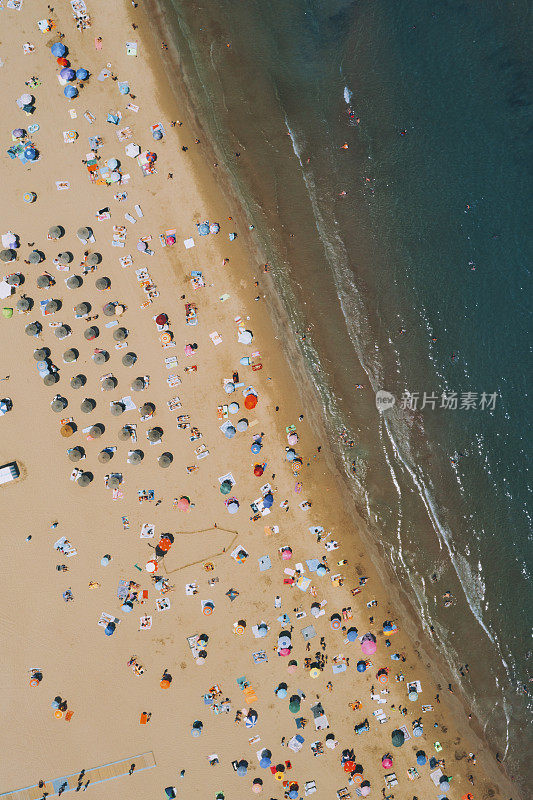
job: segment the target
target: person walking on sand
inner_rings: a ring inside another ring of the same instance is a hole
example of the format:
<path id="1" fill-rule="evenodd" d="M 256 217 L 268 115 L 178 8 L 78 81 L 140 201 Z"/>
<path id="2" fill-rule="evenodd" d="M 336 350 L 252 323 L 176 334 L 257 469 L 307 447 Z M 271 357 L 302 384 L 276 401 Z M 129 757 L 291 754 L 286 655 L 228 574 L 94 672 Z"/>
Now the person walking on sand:
<path id="1" fill-rule="evenodd" d="M 132 763 L 130 766 L 128 773 L 130 775 L 132 775 L 135 769 L 136 765 L 135 763 Z"/>

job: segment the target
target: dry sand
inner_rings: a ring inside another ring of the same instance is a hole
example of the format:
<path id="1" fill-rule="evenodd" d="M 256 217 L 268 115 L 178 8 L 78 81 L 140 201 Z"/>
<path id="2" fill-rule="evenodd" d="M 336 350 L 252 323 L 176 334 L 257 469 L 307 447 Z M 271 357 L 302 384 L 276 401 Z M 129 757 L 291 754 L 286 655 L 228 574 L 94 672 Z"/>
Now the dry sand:
<path id="1" fill-rule="evenodd" d="M 399 784 L 389 791 L 399 800 L 438 797 L 426 764 L 412 783 L 408 777 L 417 749 L 446 760 L 444 772 L 453 777 L 449 798 L 509 798 L 511 789 L 466 723 L 459 705 L 444 687 L 437 707 L 434 668 L 406 631 L 407 624 L 378 577 L 329 463 L 325 445 L 318 457 L 316 435 L 298 418 L 305 410 L 283 354 L 253 279 L 263 280 L 260 263 L 252 256 L 238 209 L 228 207 L 211 174 L 208 150 L 188 125 L 171 129 L 170 119 L 185 118 L 183 108 L 175 108 L 161 73 L 149 70 L 160 54 L 131 27 L 129 3 L 101 9 L 91 2 L 92 28 L 79 33 L 66 2 L 52 14 L 69 47 L 72 64 L 86 66 L 93 73 L 76 100 L 68 102 L 57 80 L 58 67 L 48 47 L 58 36 L 38 32 L 36 21 L 49 15 L 44 3 L 25 3 L 22 10 L 1 9 L 0 77 L 3 151 L 11 144 L 11 128 L 39 123 L 34 139 L 41 158 L 33 166 L 3 157 L 0 232 L 14 231 L 21 239 L 17 259 L 5 272 L 21 271 L 26 281 L 3 306 L 13 308 L 22 293 L 35 301 L 34 310 L 2 320 L 2 397 L 11 397 L 14 409 L 1 419 L 0 463 L 16 460 L 22 468 L 21 480 L 0 487 L 3 525 L 0 553 L 4 569 L 0 630 L 3 707 L 1 793 L 152 750 L 158 767 L 89 787 L 94 798 L 112 798 L 127 792 L 138 798 L 160 798 L 166 786 L 177 785 L 179 797 L 213 798 L 221 789 L 227 799 L 250 797 L 253 778 L 261 777 L 266 797 L 283 798 L 285 788 L 257 764 L 256 750 L 270 748 L 273 764 L 291 760 L 286 779 L 317 784 L 316 798 L 333 798 L 349 781 L 340 764 L 342 749 L 352 747 L 376 798 L 381 796 L 385 774 L 395 771 Z M 84 164 L 90 134 L 103 136 L 102 160 L 117 156 L 131 181 L 119 188 L 91 185 Z M 329 626 L 330 615 L 350 605 L 359 635 L 374 632 L 379 646 L 365 675 L 355 671 L 362 649 Z M 157 591 L 144 567 L 161 532 L 174 532 L 175 541 L 159 571 L 171 581 L 170 610 L 156 612 Z M 136 143 L 157 153 L 157 173 L 144 178 L 105 116 L 118 108 Z M 126 395 L 156 404 L 153 424 L 164 428 L 163 443 L 150 445 L 137 409 L 113 418 L 108 403 Z M 104 258 L 77 290 L 66 289 L 64 278 L 80 273 L 84 247 L 75 235 L 80 226 L 92 226 L 96 242 L 87 246 Z M 235 399 L 251 428 L 228 441 L 220 432 L 216 406 Z M 256 690 L 259 721 L 253 729 L 234 723 L 235 713 L 246 705 L 235 679 L 244 675 Z M 119 322 L 129 330 L 127 350 L 117 350 L 101 307 L 112 299 L 127 306 Z M 321 524 L 340 548 L 326 554 L 331 573 L 322 578 L 310 573 L 305 561 L 327 553 L 308 527 Z M 32 355 L 34 347 L 49 347 L 61 377 L 56 387 L 44 387 Z M 300 714 L 310 722 L 299 732 L 285 699 L 276 699 L 274 689 L 282 681 L 306 695 Z M 288 658 L 277 657 L 276 646 L 281 612 L 290 615 L 296 675 L 287 672 Z M 136 580 L 149 598 L 125 615 L 117 598 L 118 579 Z M 260 395 L 256 410 L 244 413 L 242 389 L 227 397 L 222 384 L 237 369 L 245 385 L 252 384 Z M 128 442 L 118 442 L 117 431 L 127 422 L 137 422 L 138 447 L 145 452 L 141 465 L 127 465 Z M 272 514 L 252 522 L 250 506 L 266 478 L 275 487 Z M 95 475 L 86 489 L 71 481 L 67 447 L 84 446 L 87 457 L 77 465 Z M 285 456 L 287 425 L 298 427 L 301 493 Z M 391 730 L 421 717 L 425 734 L 397 749 L 391 746 Z M 284 569 L 302 562 L 317 595 L 283 584 Z M 31 75 L 39 76 L 35 115 L 29 119 L 15 104 Z M 319 649 L 319 637 L 325 636 L 329 663 L 315 681 L 304 668 L 304 659 Z M 216 716 L 201 696 L 216 682 L 231 701 L 231 713 Z M 86 321 L 74 318 L 73 306 L 88 301 L 101 335 L 94 343 L 83 339 Z M 218 477 L 231 470 L 240 507 L 234 516 L 226 511 Z M 160 295 L 147 307 L 134 270 L 146 265 Z M 185 637 L 208 633 L 208 661 L 196 665 Z M 163 350 L 153 317 L 168 314 L 177 347 Z M 259 460 L 268 462 L 263 479 L 253 476 L 252 435 L 265 432 Z M 111 77 L 100 83 L 96 76 L 108 63 L 120 80 L 128 80 L 135 99 L 122 97 Z M 369 698 L 379 667 L 389 667 L 389 684 L 380 704 Z M 310 706 L 318 693 L 327 715 L 330 731 L 315 731 Z M 309 745 L 333 732 L 339 745 L 315 758 Z M 50 703 L 56 694 L 67 699 L 72 720 L 56 719 Z M 176 415 L 186 413 L 203 438 L 191 444 L 189 431 L 176 428 Z M 222 224 L 218 236 L 199 237 L 194 223 L 208 219 Z M 183 296 L 198 305 L 199 327 L 186 327 Z M 97 623 L 103 610 L 122 620 L 110 638 Z M 110 470 L 124 473 L 118 500 L 103 483 Z M 75 255 L 69 272 L 58 272 L 51 260 L 64 249 Z M 78 554 L 67 559 L 52 548 L 59 536 L 67 536 Z M 255 333 L 252 346 L 237 343 L 237 316 Z M 62 300 L 62 309 L 43 318 L 37 304 L 45 298 Z M 125 248 L 111 247 L 113 224 L 127 227 Z M 31 242 L 47 256 L 42 265 L 25 265 Z M 99 421 L 106 426 L 102 438 L 90 441 L 81 429 Z M 72 417 L 79 429 L 70 439 L 60 436 L 61 418 Z M 259 350 L 263 369 L 254 372 L 238 359 Z M 95 345 L 109 350 L 110 361 L 100 368 L 90 358 Z M 350 658 L 347 671 L 333 676 L 331 662 L 338 653 Z M 298 732 L 306 738 L 299 754 L 280 746 Z M 311 623 L 318 631 L 308 655 L 300 630 Z M 177 243 L 162 249 L 157 234 L 176 227 Z M 238 542 L 250 555 L 241 565 L 225 551 Z M 407 701 L 407 683 L 420 679 L 423 691 L 416 702 Z M 49 321 L 71 325 L 72 335 L 59 342 Z M 132 379 L 149 374 L 150 385 L 138 395 L 129 390 Z M 49 290 L 37 289 L 36 277 L 47 270 L 57 281 Z M 119 380 L 115 391 L 102 392 L 99 378 L 110 372 Z M 154 256 L 141 255 L 136 248 L 139 237 L 150 235 Z M 68 399 L 68 409 L 57 415 L 49 406 L 57 392 Z M 264 619 L 271 627 L 266 639 L 254 639 L 251 628 Z M 173 508 L 173 499 L 188 495 L 194 506 L 187 514 Z M 393 620 L 399 629 L 386 648 L 382 621 Z M 109 465 L 98 463 L 97 454 L 104 446 L 118 447 Z M 230 765 L 233 759 L 249 761 L 248 776 L 239 778 Z M 58 243 L 46 239 L 50 225 L 63 225 L 66 234 Z M 38 339 L 25 336 L 24 327 L 36 319 L 44 326 Z M 166 128 L 165 139 L 154 143 L 149 127 L 160 120 Z M 174 454 L 172 467 L 162 471 L 156 460 L 164 450 Z M 202 271 L 207 286 L 193 291 L 189 272 Z M 38 666 L 44 677 L 38 689 L 29 686 L 29 671 Z M 80 351 L 76 364 L 63 364 L 62 353 L 72 346 Z M 134 653 L 146 671 L 136 677 L 126 663 Z M 133 368 L 123 367 L 120 357 L 129 350 L 140 356 Z M 315 621 L 309 610 L 313 601 L 326 602 L 324 615 Z M 87 376 L 87 386 L 74 391 L 69 379 L 78 372 Z M 79 404 L 86 396 L 96 400 L 96 410 L 82 415 Z M 139 539 L 145 521 L 156 525 L 155 539 Z M 98 292 L 94 280 L 104 275 L 112 280 L 111 290 Z M 154 489 L 154 501 L 138 503 L 137 490 Z M 203 736 L 192 739 L 189 729 L 196 719 L 203 721 Z M 357 737 L 352 728 L 367 717 L 371 730 Z M 152 629 L 139 631 L 139 618 L 146 613 L 153 617 Z M 254 664 L 251 653 L 265 648 L 269 663 Z M 167 691 L 158 685 L 166 667 L 174 678 Z M 380 757 L 393 750 L 394 768 L 383 770 Z M 282 562 L 277 549 L 290 543 L 293 559 Z M 137 57 L 126 56 L 126 40 L 140 43 Z M 233 623 L 243 618 L 248 625 L 243 636 L 233 634 Z M 76 130 L 80 136 L 72 145 L 62 142 L 65 130 Z M 193 450 L 205 443 L 210 456 L 197 462 Z M 95 212 L 109 205 L 112 219 L 98 222 Z M 204 617 L 200 601 L 212 599 L 215 613 Z M 257 559 L 270 555 L 272 568 L 260 573 Z M 183 407 L 171 413 L 166 402 L 178 394 Z M 36 191 L 38 200 L 30 206 L 21 200 L 25 191 Z M 173 390 L 167 385 L 168 374 L 178 374 L 182 383 Z M 363 575 L 369 578 L 360 595 L 350 595 Z M 198 594 L 186 597 L 185 584 L 198 581 Z M 178 366 L 167 371 L 163 358 L 177 356 Z M 381 725 L 372 713 L 380 708 L 390 719 Z M 122 269 L 118 258 L 132 254 L 133 265 Z M 138 724 L 142 711 L 153 713 L 148 726 Z M 70 586 L 75 600 L 65 604 L 61 593 Z M 70 180 L 70 190 L 57 191 L 55 181 Z M 192 358 L 183 351 L 189 342 L 199 343 Z M 225 594 L 233 586 L 241 593 L 232 603 Z M 391 652 L 405 653 L 406 663 L 390 660 Z M 221 763 L 211 768 L 206 757 L 215 752 Z M 22 43 L 33 42 L 36 51 L 23 55 Z M 345 585 L 337 588 L 330 579 L 338 571 Z M 280 532 L 266 537 L 265 525 L 279 526 Z M 125 203 L 112 199 L 116 191 L 128 192 Z M 223 339 L 216 347 L 208 336 L 215 330 Z M 192 235 L 196 247 L 187 251 L 182 242 Z M 87 109 L 97 118 L 92 126 L 82 116 Z M 95 51 L 94 37 L 103 36 L 102 51 Z M 465 760 L 471 750 L 477 755 L 476 767 Z M 113 560 L 104 568 L 99 561 L 108 552 Z M 138 114 L 125 109 L 129 101 L 139 106 Z M 137 202 L 145 214 L 140 220 L 133 210 Z M 282 596 L 282 610 L 274 608 L 275 595 Z M 126 211 L 137 219 L 134 225 L 124 220 Z M 298 508 L 303 500 L 312 500 L 311 509 Z M 298 621 L 297 606 L 308 615 Z M 37 788 L 24 796 L 40 797 Z M 69 572 L 55 571 L 64 562 Z M 360 700 L 358 712 L 348 705 Z"/>

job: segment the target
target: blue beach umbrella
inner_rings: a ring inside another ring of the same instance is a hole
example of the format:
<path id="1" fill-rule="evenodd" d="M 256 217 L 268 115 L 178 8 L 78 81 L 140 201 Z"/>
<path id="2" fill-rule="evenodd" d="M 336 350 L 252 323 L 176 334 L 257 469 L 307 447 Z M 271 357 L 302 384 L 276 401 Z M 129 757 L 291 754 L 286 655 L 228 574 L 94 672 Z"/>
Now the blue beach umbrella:
<path id="1" fill-rule="evenodd" d="M 347 632 L 347 638 L 349 642 L 355 642 L 357 639 L 358 632 L 356 628 L 352 627 Z"/>
<path id="2" fill-rule="evenodd" d="M 55 42 L 51 47 L 51 53 L 56 57 L 62 57 L 67 53 L 67 49 L 63 43 L 59 42 Z"/>
<path id="3" fill-rule="evenodd" d="M 416 755 L 417 765 L 424 766 L 427 762 L 427 758 L 424 751 L 420 750 L 421 751 L 418 751 Z"/>
<path id="4" fill-rule="evenodd" d="M 278 698 L 283 699 L 287 696 L 287 690 L 286 688 L 278 687 L 277 691 L 276 689 L 276 694 Z"/>
<path id="5" fill-rule="evenodd" d="M 298 791 L 295 789 L 290 789 L 288 795 L 289 800 L 297 800 L 298 796 Z"/>
<path id="6" fill-rule="evenodd" d="M 357 671 L 361 673 L 364 673 L 366 670 L 367 669 L 366 662 L 362 660 L 360 660 L 357 664 Z"/>
<path id="7" fill-rule="evenodd" d="M 64 94 L 66 98 L 72 99 L 78 96 L 79 93 L 77 88 L 75 86 L 69 84 L 69 85 L 65 86 L 64 90 Z"/>
<path id="8" fill-rule="evenodd" d="M 36 159 L 37 155 L 37 151 L 32 147 L 27 147 L 24 151 L 24 156 L 27 160 L 32 161 Z"/>
<path id="9" fill-rule="evenodd" d="M 163 137 L 163 133 L 158 129 L 157 129 L 153 131 L 152 136 L 154 140 L 158 141 L 162 139 Z"/>
<path id="10" fill-rule="evenodd" d="M 283 649 L 291 647 L 292 642 L 290 637 L 286 635 L 280 635 L 278 638 L 278 648 Z"/>
<path id="11" fill-rule="evenodd" d="M 271 759 L 267 757 L 263 756 L 260 760 L 259 764 L 261 768 L 266 769 L 270 767 L 271 765 Z"/>
<path id="12" fill-rule="evenodd" d="M 237 774 L 238 775 L 242 777 L 246 776 L 247 772 L 247 767 L 248 765 L 246 761 L 241 761 L 238 765 L 236 770 Z"/>
<path id="13" fill-rule="evenodd" d="M 239 506 L 238 502 L 235 499 L 228 504 L 227 508 L 229 513 L 234 514 L 238 512 Z"/>
<path id="14" fill-rule="evenodd" d="M 322 576 L 326 575 L 327 571 L 327 569 L 324 564 L 319 564 L 316 569 L 316 573 L 318 576 Z"/>
<path id="15" fill-rule="evenodd" d="M 232 439 L 236 434 L 236 429 L 234 426 L 230 425 L 225 428 L 224 433 L 225 437 L 229 439 Z"/>
<path id="16" fill-rule="evenodd" d="M 228 394 L 232 394 L 235 390 L 235 386 L 233 382 L 229 381 L 224 385 L 224 391 Z"/>
<path id="17" fill-rule="evenodd" d="M 85 68 L 81 67 L 76 70 L 76 78 L 79 80 L 87 80 L 89 77 L 89 71 Z"/>
<path id="18" fill-rule="evenodd" d="M 256 455 L 261 451 L 262 445 L 259 441 L 255 441 L 251 446 L 251 452 Z"/>
<path id="19" fill-rule="evenodd" d="M 75 70 L 69 67 L 65 67 L 61 69 L 60 73 L 60 77 L 64 80 L 68 81 L 72 81 L 76 78 L 76 74 Z"/>
<path id="20" fill-rule="evenodd" d="M 133 603 L 130 602 L 132 601 L 127 601 L 123 603 L 121 608 L 124 613 L 130 613 L 133 609 Z"/>
<path id="21" fill-rule="evenodd" d="M 113 622 L 109 622 L 106 627 L 105 629 L 105 633 L 107 636 L 111 636 L 115 632 L 116 626 L 117 625 Z"/>
<path id="22" fill-rule="evenodd" d="M 292 449 L 288 449 L 286 453 L 286 459 L 291 462 L 292 461 L 294 461 L 296 457 L 296 452 Z"/>
<path id="23" fill-rule="evenodd" d="M 209 229 L 209 224 L 208 222 L 204 222 L 197 225 L 198 232 L 200 236 L 204 236 L 209 234 L 210 230 Z"/>
<path id="24" fill-rule="evenodd" d="M 264 508 L 271 508 L 273 505 L 274 500 L 273 495 L 269 492 L 264 496 L 263 500 L 263 504 Z"/>
<path id="25" fill-rule="evenodd" d="M 418 725 L 413 728 L 413 736 L 418 738 L 422 736 L 423 734 L 423 730 L 422 726 Z"/>

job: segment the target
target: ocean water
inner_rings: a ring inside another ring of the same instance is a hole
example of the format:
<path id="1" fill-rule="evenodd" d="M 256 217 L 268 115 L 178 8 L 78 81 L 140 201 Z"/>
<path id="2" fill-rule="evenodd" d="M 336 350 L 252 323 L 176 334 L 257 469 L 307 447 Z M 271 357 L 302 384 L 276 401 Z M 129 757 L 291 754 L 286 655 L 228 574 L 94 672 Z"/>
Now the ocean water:
<path id="1" fill-rule="evenodd" d="M 440 0 L 290 0 L 203 3 L 167 0 L 168 35 L 179 45 L 181 67 L 199 118 L 211 137 L 266 255 L 321 401 L 333 445 L 344 467 L 355 502 L 385 551 L 429 635 L 447 659 L 455 681 L 511 775 L 524 784 L 527 771 L 523 732 L 531 718 L 531 588 L 532 548 L 529 468 L 531 433 L 530 379 L 531 257 L 528 217 L 531 177 L 528 161 L 532 122 L 528 78 L 530 10 L 527 0 Z M 379 389 L 394 394 L 395 404 L 380 414 L 375 399 Z"/>

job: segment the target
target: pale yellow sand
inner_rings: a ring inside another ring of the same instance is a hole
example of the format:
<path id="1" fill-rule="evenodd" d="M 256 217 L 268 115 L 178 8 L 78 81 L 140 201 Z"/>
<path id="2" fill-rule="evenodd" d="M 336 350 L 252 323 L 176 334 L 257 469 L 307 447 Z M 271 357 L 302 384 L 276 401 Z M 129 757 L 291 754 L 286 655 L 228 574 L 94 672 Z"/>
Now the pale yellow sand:
<path id="1" fill-rule="evenodd" d="M 2 716 L 0 793 L 152 750 L 158 767 L 89 788 L 96 799 L 127 796 L 160 798 L 166 785 L 177 785 L 180 797 L 212 798 L 222 789 L 228 799 L 249 797 L 254 776 L 264 779 L 263 796 L 281 798 L 284 790 L 268 771 L 259 769 L 255 752 L 264 746 L 272 750 L 274 763 L 292 760 L 287 776 L 299 782 L 317 781 L 317 798 L 331 798 L 348 783 L 339 761 L 343 747 L 353 747 L 376 798 L 384 785 L 381 756 L 391 750 L 391 730 L 422 716 L 425 734 L 394 751 L 395 799 L 437 797 L 426 765 L 414 783 L 406 776 L 419 748 L 435 756 L 434 742 L 441 741 L 446 773 L 453 776 L 450 798 L 459 798 L 471 788 L 466 775 L 475 774 L 474 798 L 509 797 L 512 792 L 468 729 L 462 710 L 448 707 L 448 691 L 436 711 L 422 714 L 421 705 L 434 703 L 436 688 L 427 657 L 416 656 L 400 612 L 392 607 L 370 561 L 323 453 L 315 460 L 317 440 L 298 416 L 304 409 L 261 302 L 254 304 L 253 274 L 263 278 L 259 262 L 246 248 L 246 234 L 236 209 L 227 208 L 208 170 L 208 159 L 189 127 L 170 129 L 170 118 L 184 118 L 183 109 L 162 110 L 170 95 L 159 73 L 157 88 L 147 60 L 148 43 L 130 29 L 130 5 L 89 3 L 94 22 L 89 32 L 77 32 L 67 4 L 61 4 L 55 16 L 70 48 L 73 65 L 85 65 L 93 74 L 77 100 L 68 103 L 56 78 L 57 66 L 47 47 L 57 36 L 39 33 L 35 21 L 47 15 L 45 3 L 25 3 L 22 11 L 1 10 L 1 148 L 9 147 L 11 128 L 38 122 L 39 162 L 29 167 L 3 157 L 0 233 L 12 230 L 22 239 L 16 265 L 27 281 L 5 305 L 12 307 L 23 293 L 35 300 L 34 311 L 2 320 L 2 359 L 0 395 L 12 398 L 14 409 L 1 419 L 0 463 L 16 459 L 23 469 L 22 481 L 1 487 L 3 599 L 0 609 Z M 310 615 L 311 595 L 283 585 L 283 568 L 325 554 L 307 527 L 322 524 L 341 545 L 328 557 L 333 574 L 343 558 L 344 588 L 312 575 L 317 601 L 327 600 L 326 614 L 315 622 Z M 139 535 L 143 522 L 154 522 L 157 535 L 170 530 L 177 537 L 164 565 L 173 586 L 170 611 L 155 611 L 156 593 L 147 573 L 137 571 L 153 553 Z M 116 156 L 131 176 L 124 204 L 112 199 L 116 189 L 91 185 L 81 160 L 88 151 L 88 135 L 103 135 L 102 159 Z M 360 635 L 371 629 L 378 636 L 378 650 L 365 676 L 354 670 L 362 650 L 329 628 L 330 614 L 350 605 Z M 121 109 L 135 142 L 158 153 L 157 174 L 144 178 L 105 118 L 112 109 Z M 164 429 L 163 444 L 149 445 L 137 410 L 114 419 L 108 401 L 132 394 L 136 404 L 148 399 L 156 405 L 155 423 Z M 92 226 L 103 262 L 74 292 L 66 289 L 63 278 L 76 273 L 84 248 L 75 235 L 80 225 Z M 106 301 L 116 299 L 128 308 L 120 322 L 129 330 L 128 347 L 140 356 L 133 369 L 124 368 L 101 308 Z M 287 701 L 275 699 L 274 688 L 282 681 L 307 695 L 300 714 L 308 719 L 303 750 L 296 754 L 279 745 L 297 732 Z M 312 622 L 318 631 L 311 654 L 324 634 L 330 663 L 314 682 L 302 666 L 306 655 L 299 629 Z M 315 759 L 309 745 L 327 732 L 315 732 L 309 706 L 318 693 L 339 746 Z M 216 406 L 235 398 L 253 427 L 229 441 L 220 434 Z M 296 676 L 274 650 L 280 628 L 273 600 L 278 593 L 292 622 Z M 253 730 L 233 723 L 236 710 L 245 706 L 235 678 L 244 675 L 256 690 L 259 721 Z M 285 459 L 285 425 L 298 426 L 303 463 L 301 495 L 294 492 L 295 479 Z M 115 594 L 120 578 L 137 580 L 149 593 L 147 602 L 126 616 Z M 235 370 L 260 393 L 256 411 L 244 412 L 242 395 L 225 396 L 222 382 Z M 40 298 L 60 298 L 64 307 L 51 319 L 71 324 L 73 335 L 60 343 L 37 307 Z M 31 352 L 46 344 L 62 376 L 56 388 L 44 387 Z M 67 447 L 83 445 L 88 457 L 78 465 L 94 473 L 94 483 L 84 489 L 71 482 Z M 252 523 L 249 504 L 274 472 L 274 512 Z M 120 425 L 135 421 L 144 458 L 139 467 L 125 464 L 129 443 L 117 442 Z M 14 104 L 31 74 L 40 76 L 36 115 L 28 119 Z M 129 81 L 139 113 L 125 111 L 126 102 L 111 79 L 98 83 L 96 75 L 109 62 L 118 77 Z M 102 335 L 92 344 L 82 337 L 88 323 L 74 319 L 73 305 L 90 301 Z M 201 697 L 215 682 L 232 701 L 232 713 L 215 716 Z M 239 513 L 228 515 L 217 477 L 230 471 L 235 475 Z M 160 294 L 148 309 L 133 270 L 146 264 Z M 203 632 L 210 636 L 207 663 L 194 663 L 185 637 Z M 389 666 L 391 678 L 383 706 L 369 700 L 378 667 Z M 261 458 L 269 462 L 263 480 L 253 476 L 252 433 L 266 432 Z M 162 350 L 153 317 L 167 312 L 177 347 Z M 123 499 L 114 501 L 102 478 L 111 469 L 124 472 Z M 68 700 L 72 721 L 55 720 L 50 704 L 57 693 Z M 191 445 L 188 431 L 177 430 L 175 416 L 187 413 L 203 438 Z M 97 623 L 103 610 L 122 619 L 114 636 L 106 637 Z M 234 318 L 240 315 L 254 333 L 253 346 L 239 345 Z M 205 219 L 221 222 L 221 234 L 200 239 L 194 224 Z M 198 305 L 199 327 L 186 327 L 182 294 Z M 51 261 L 63 249 L 76 256 L 69 273 L 57 272 Z M 250 554 L 243 566 L 221 551 L 237 540 Z M 53 542 L 64 534 L 79 552 L 68 559 L 53 550 Z M 100 421 L 107 428 L 99 441 L 87 441 L 80 428 Z M 79 429 L 69 440 L 59 436 L 60 418 L 72 415 Z M 348 672 L 333 677 L 330 660 L 341 652 L 351 660 Z M 128 226 L 125 249 L 111 247 L 113 224 Z M 261 351 L 262 372 L 239 366 L 239 357 Z M 392 618 L 400 628 L 387 651 L 380 626 Z M 48 258 L 40 267 L 25 265 L 32 241 Z M 108 349 L 112 359 L 102 368 L 90 359 L 94 344 Z M 46 268 L 58 281 L 47 291 L 36 289 L 36 277 Z M 415 704 L 406 700 L 408 680 L 419 679 L 424 690 Z M 195 506 L 188 515 L 174 510 L 171 500 L 187 494 Z M 137 237 L 151 234 L 154 257 L 138 255 Z M 119 446 L 110 466 L 99 464 L 96 456 L 105 445 Z M 162 250 L 157 234 L 176 227 L 177 245 Z M 69 400 L 65 414 L 54 414 L 49 405 L 57 391 Z M 116 391 L 102 393 L 99 378 L 110 371 L 119 381 Z M 136 502 L 138 488 L 153 488 L 161 504 Z M 131 379 L 149 374 L 150 386 L 138 395 L 129 390 Z M 272 626 L 266 639 L 255 640 L 250 628 L 263 619 Z M 207 286 L 194 292 L 189 279 L 191 269 L 202 269 Z M 247 778 L 237 777 L 229 762 L 246 758 L 250 765 Z M 153 143 L 149 127 L 160 120 L 168 133 L 162 142 Z M 171 469 L 160 470 L 155 459 L 166 449 L 175 455 Z M 44 323 L 40 338 L 25 336 L 24 326 L 35 319 Z M 48 227 L 61 224 L 67 233 L 59 242 L 46 241 Z M 38 689 L 29 687 L 29 669 L 40 667 L 45 677 Z M 126 663 L 133 653 L 145 667 L 144 675 L 135 677 Z M 62 353 L 71 346 L 81 352 L 77 364 L 63 365 Z M 75 392 L 68 382 L 79 371 L 87 376 L 87 386 Z M 112 279 L 110 292 L 97 292 L 93 282 L 103 274 Z M 132 225 L 123 218 L 140 202 L 145 216 Z M 97 399 L 96 409 L 86 416 L 78 409 L 85 396 Z M 352 726 L 368 716 L 371 732 L 355 737 Z M 282 563 L 276 549 L 290 542 L 294 559 Z M 201 600 L 213 599 L 216 611 L 209 619 L 201 614 Z M 151 631 L 139 631 L 139 617 L 146 612 L 154 617 Z M 189 729 L 196 718 L 204 722 L 203 736 L 193 740 Z M 363 573 L 371 578 L 359 596 L 349 594 Z M 254 665 L 251 653 L 265 647 L 269 663 Z M 139 40 L 138 58 L 126 56 L 125 41 Z M 244 637 L 234 636 L 232 624 L 242 618 L 248 623 Z M 109 204 L 112 220 L 97 222 L 94 212 Z M 197 462 L 193 450 L 201 442 L 211 451 L 207 458 Z M 272 570 L 259 573 L 258 557 L 271 555 Z M 158 687 L 165 667 L 174 677 L 167 691 Z M 391 720 L 380 726 L 371 712 L 382 707 Z M 184 356 L 184 344 L 194 341 L 200 346 L 195 357 Z M 165 403 L 178 394 L 183 408 L 170 413 Z M 178 373 L 183 383 L 174 389 L 167 387 L 166 376 Z M 187 598 L 184 584 L 199 581 L 199 594 Z M 39 196 L 34 205 L 23 204 L 22 193 L 32 190 Z M 63 130 L 79 132 L 75 144 L 63 144 Z M 131 252 L 135 265 L 122 269 L 117 259 Z M 176 355 L 179 366 L 167 371 L 163 357 Z M 389 660 L 395 649 L 407 654 L 406 664 Z M 263 525 L 280 525 L 279 534 L 267 538 Z M 71 586 L 75 601 L 66 605 L 60 594 Z M 36 52 L 23 56 L 22 42 L 34 42 Z M 232 604 L 224 594 L 232 586 L 241 593 Z M 308 617 L 298 622 L 292 609 L 302 605 Z M 142 711 L 153 713 L 149 726 L 138 724 Z M 58 192 L 55 180 L 70 180 L 70 190 Z M 474 768 L 463 756 L 473 749 L 479 761 Z M 217 752 L 221 764 L 210 768 L 206 756 Z M 103 35 L 103 51 L 94 51 L 94 36 Z M 91 127 L 82 116 L 87 108 L 97 119 Z M 217 330 L 223 343 L 215 347 L 208 336 Z M 197 246 L 186 251 L 182 241 L 191 235 Z M 396 684 L 392 676 L 402 668 L 406 681 Z M 206 573 L 202 561 L 212 558 L 215 570 Z M 105 553 L 113 555 L 109 567 L 99 565 Z M 362 700 L 362 710 L 353 712 L 347 704 Z M 129 516 L 130 530 L 123 531 L 121 515 Z M 291 505 L 287 514 L 278 507 L 286 497 Z M 189 363 L 199 366 L 196 374 L 183 372 Z M 70 566 L 66 574 L 54 570 L 60 562 Z M 232 230 L 240 232 L 236 243 L 227 241 Z M 410 706 L 405 717 L 398 713 L 398 704 Z M 187 474 L 189 464 L 199 464 L 197 473 Z M 297 507 L 312 498 L 311 510 Z M 365 607 L 374 598 L 378 608 Z"/>

